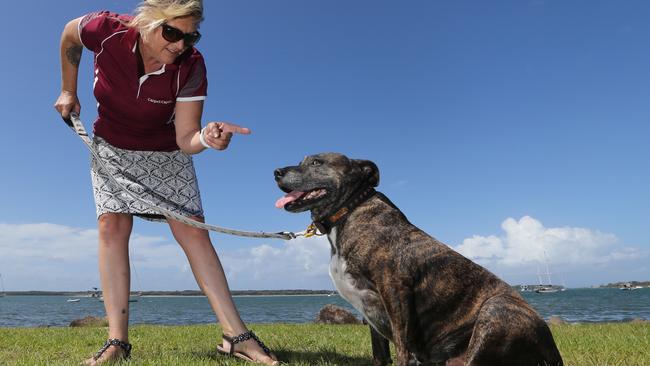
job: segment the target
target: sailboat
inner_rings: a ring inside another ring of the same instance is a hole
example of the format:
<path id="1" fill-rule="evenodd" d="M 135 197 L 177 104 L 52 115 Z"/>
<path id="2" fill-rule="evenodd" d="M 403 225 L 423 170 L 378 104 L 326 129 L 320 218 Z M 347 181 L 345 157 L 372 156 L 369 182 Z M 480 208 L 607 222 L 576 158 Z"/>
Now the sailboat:
<path id="1" fill-rule="evenodd" d="M 547 284 L 543 284 L 542 279 L 540 272 L 539 266 L 537 267 L 539 284 L 534 291 L 537 293 L 555 293 L 560 291 L 564 291 L 564 287 L 557 285 L 552 285 L 548 263 L 548 260 L 546 255 L 546 251 L 544 251 L 545 267 L 546 270 Z"/>
<path id="2" fill-rule="evenodd" d="M 138 302 L 138 298 L 142 296 L 142 291 L 138 291 L 132 294 L 130 292 L 128 302 Z M 136 268 L 134 264 L 132 262 L 132 266 L 135 279 L 137 284 L 137 289 L 141 289 L 139 278 L 137 274 Z M 99 294 L 99 300 L 100 302 L 104 302 L 103 296 Z M 95 287 L 93 289 L 95 290 L 94 294 L 95 294 L 99 293 Z M 95 297 L 94 295 L 91 297 Z"/>
<path id="3" fill-rule="evenodd" d="M 5 289 L 4 287 L 4 283 L 2 279 L 2 275 L 0 273 L 0 297 L 5 297 L 6 295 Z"/>
<path id="4" fill-rule="evenodd" d="M 138 289 L 142 289 L 141 288 L 139 277 L 137 273 L 136 268 L 134 263 L 132 263 L 133 272 L 135 279 L 136 284 Z M 140 291 L 136 291 L 133 295 L 130 295 L 129 302 L 137 302 L 138 298 L 142 296 L 142 291 L 138 290 Z"/>

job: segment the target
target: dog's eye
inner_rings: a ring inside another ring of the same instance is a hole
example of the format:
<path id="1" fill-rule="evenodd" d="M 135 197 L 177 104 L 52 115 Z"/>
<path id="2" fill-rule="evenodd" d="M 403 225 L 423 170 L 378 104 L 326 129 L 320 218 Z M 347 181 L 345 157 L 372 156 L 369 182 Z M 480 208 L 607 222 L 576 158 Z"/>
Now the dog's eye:
<path id="1" fill-rule="evenodd" d="M 322 165 L 322 162 L 320 160 L 316 160 L 316 159 L 312 161 L 311 164 L 313 166 L 318 166 Z"/>

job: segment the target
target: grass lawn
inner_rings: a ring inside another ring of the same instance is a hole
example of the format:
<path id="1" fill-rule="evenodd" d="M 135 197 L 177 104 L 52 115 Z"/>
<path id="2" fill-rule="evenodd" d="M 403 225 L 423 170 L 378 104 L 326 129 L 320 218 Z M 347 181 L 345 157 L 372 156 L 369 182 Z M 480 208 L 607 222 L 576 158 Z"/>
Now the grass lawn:
<path id="1" fill-rule="evenodd" d="M 284 363 L 291 365 L 333 365 L 372 366 L 369 331 L 366 326 L 321 325 L 311 324 L 254 324 L 250 326 Z M 596 365 L 600 366 L 613 365 L 650 365 L 650 323 L 626 323 L 622 324 L 589 324 L 552 326 L 551 328 L 566 365 Z M 137 325 L 130 328 L 130 341 L 134 346 L 131 360 L 123 365 L 247 365 L 247 363 L 219 355 L 214 351 L 222 330 L 216 325 L 174 326 Z M 0 328 L 0 365 L 78 365 L 81 360 L 90 356 L 99 349 L 106 337 L 106 328 Z"/>

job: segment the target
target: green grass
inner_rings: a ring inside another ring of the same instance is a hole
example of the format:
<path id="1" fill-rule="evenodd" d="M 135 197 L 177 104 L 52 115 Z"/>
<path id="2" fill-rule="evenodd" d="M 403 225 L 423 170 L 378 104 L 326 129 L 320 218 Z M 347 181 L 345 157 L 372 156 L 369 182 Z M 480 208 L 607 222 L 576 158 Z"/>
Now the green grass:
<path id="1" fill-rule="evenodd" d="M 650 365 L 650 323 L 625 323 L 609 324 L 588 324 L 564 325 L 551 327 L 555 340 L 562 355 L 566 365 L 592 365 L 605 366 L 614 365 L 618 366 L 628 365 L 632 366 Z"/>
<path id="2" fill-rule="evenodd" d="M 305 324 L 260 324 L 250 326 L 278 356 L 284 363 L 292 365 L 317 365 L 324 366 L 343 365 L 358 366 L 371 365 L 370 337 L 366 326 L 344 326 Z M 650 323 L 626 324 L 589 324 L 552 326 L 553 333 L 566 365 L 596 365 L 600 366 L 615 365 L 650 365 Z M 130 328 L 130 342 L 134 345 L 133 358 L 122 365 L 247 365 L 247 363 L 219 355 L 215 352 L 215 346 L 220 340 L 221 329 L 214 325 L 182 326 L 165 326 L 137 325 Z M 101 346 L 106 336 L 106 328 L 0 328 L 0 365 L 78 365 L 81 360 L 90 356 Z"/>

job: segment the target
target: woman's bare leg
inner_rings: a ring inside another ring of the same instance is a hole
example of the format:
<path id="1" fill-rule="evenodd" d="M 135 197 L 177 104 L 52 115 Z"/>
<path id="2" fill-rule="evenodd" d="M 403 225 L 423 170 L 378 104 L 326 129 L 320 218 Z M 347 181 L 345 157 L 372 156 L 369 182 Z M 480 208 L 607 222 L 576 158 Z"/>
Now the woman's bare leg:
<path id="1" fill-rule="evenodd" d="M 195 228 L 173 220 L 168 220 L 170 227 L 175 238 L 181 246 L 187 257 L 197 282 L 201 289 L 207 297 L 226 335 L 235 336 L 248 331 L 234 304 L 222 266 L 216 252 L 213 247 L 207 231 Z M 267 356 L 253 339 L 237 345 L 237 350 L 244 352 L 254 359 L 271 365 L 276 357 L 271 358 Z M 224 341 L 224 348 L 229 349 L 229 344 Z M 201 218 L 193 218 L 201 221 Z"/>
<path id="2" fill-rule="evenodd" d="M 128 304 L 130 289 L 129 240 L 133 223 L 133 218 L 131 214 L 105 213 L 98 218 L 99 244 L 98 254 L 100 278 L 105 309 L 109 325 L 109 338 L 116 338 L 124 342 L 128 342 L 128 325 L 129 313 Z M 92 359 L 87 361 L 92 365 L 102 363 L 107 360 L 122 356 L 122 350 L 113 346 L 108 348 L 95 364 Z"/>

